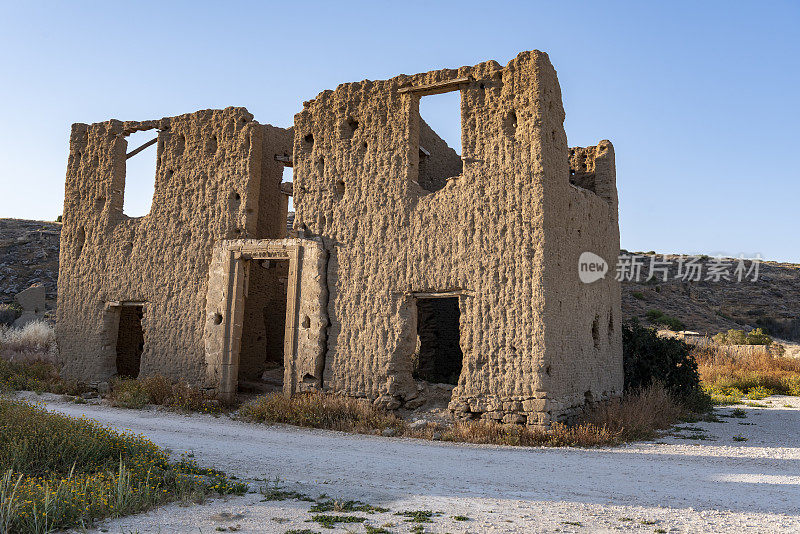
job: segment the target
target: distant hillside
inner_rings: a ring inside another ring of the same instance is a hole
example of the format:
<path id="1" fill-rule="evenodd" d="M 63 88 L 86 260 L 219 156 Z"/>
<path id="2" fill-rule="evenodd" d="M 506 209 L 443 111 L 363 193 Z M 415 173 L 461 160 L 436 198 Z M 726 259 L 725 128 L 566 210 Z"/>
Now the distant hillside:
<path id="1" fill-rule="evenodd" d="M 58 273 L 58 259 L 61 223 L 13 219 L 0 219 L 0 303 L 11 303 L 16 294 L 36 283 L 41 283 L 45 286 L 48 307 L 55 308 L 56 284 Z"/>
<path id="2" fill-rule="evenodd" d="M 760 264 L 757 282 L 751 282 L 752 274 L 743 282 L 721 280 L 717 282 L 706 280 L 713 258 L 700 259 L 702 281 L 686 282 L 674 279 L 678 273 L 677 256 L 657 256 L 655 260 L 668 260 L 671 264 L 667 282 L 659 281 L 661 276 L 648 282 L 644 281 L 648 274 L 651 255 L 640 253 L 642 266 L 640 282 L 622 282 L 622 309 L 624 318 L 637 317 L 643 323 L 648 324 L 647 312 L 651 310 L 659 311 L 684 323 L 687 329 L 711 334 L 730 329 L 749 329 L 761 327 L 773 336 L 800 342 L 800 265 L 787 263 L 765 262 Z M 37 282 L 45 284 L 49 305 L 55 306 L 60 223 L 11 219 L 0 219 L 0 302 L 11 302 L 15 294 Z M 614 276 L 614 266 L 608 275 Z"/>
<path id="3" fill-rule="evenodd" d="M 731 281 L 719 281 L 707 280 L 713 258 L 703 257 L 697 262 L 701 267 L 702 281 L 687 282 L 675 279 L 678 273 L 677 256 L 656 256 L 656 261 L 667 261 L 671 263 L 667 282 L 661 281 L 661 274 L 648 282 L 643 281 L 647 276 L 652 255 L 643 255 L 642 282 L 622 282 L 622 312 L 626 318 L 637 317 L 641 322 L 648 323 L 646 315 L 649 310 L 656 310 L 682 321 L 687 329 L 710 334 L 730 329 L 749 329 L 761 327 L 772 336 L 794 341 L 800 341 L 800 265 L 786 263 L 760 262 L 757 280 L 752 282 L 753 274 L 738 283 L 733 275 Z M 731 276 L 736 265 L 735 259 L 730 269 Z M 750 268 L 750 261 L 745 261 L 746 268 Z"/>

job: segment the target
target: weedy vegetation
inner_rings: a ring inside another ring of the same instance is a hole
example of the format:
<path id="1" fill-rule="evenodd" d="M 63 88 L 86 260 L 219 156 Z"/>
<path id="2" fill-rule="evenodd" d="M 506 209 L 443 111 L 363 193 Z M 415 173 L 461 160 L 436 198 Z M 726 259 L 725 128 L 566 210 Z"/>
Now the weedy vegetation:
<path id="1" fill-rule="evenodd" d="M 733 355 L 714 347 L 693 349 L 693 355 L 698 364 L 698 370 L 705 390 L 720 404 L 730 404 L 741 401 L 743 396 L 757 401 L 773 394 L 800 396 L 800 360 L 763 353 L 759 354 Z"/>
<path id="2" fill-rule="evenodd" d="M 85 418 L 77 419 L 48 412 L 42 408 L 22 402 L 0 398 L 0 532 L 29 533 L 39 534 L 70 527 L 86 527 L 98 519 L 135 513 L 163 503 L 176 500 L 199 501 L 209 494 L 240 494 L 246 491 L 246 486 L 231 479 L 219 471 L 201 468 L 192 459 L 184 458 L 177 462 L 170 462 L 168 454 L 141 436 L 116 431 Z"/>

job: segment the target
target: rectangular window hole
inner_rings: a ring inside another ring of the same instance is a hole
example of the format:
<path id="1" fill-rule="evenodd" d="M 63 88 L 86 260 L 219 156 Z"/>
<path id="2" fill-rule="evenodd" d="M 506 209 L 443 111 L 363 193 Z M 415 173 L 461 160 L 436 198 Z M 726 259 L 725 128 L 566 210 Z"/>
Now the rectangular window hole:
<path id="1" fill-rule="evenodd" d="M 460 346 L 459 320 L 460 314 L 458 297 L 448 297 L 444 298 L 417 298 L 417 331 L 418 337 L 417 350 L 413 358 L 413 375 L 415 379 L 429 382 L 456 385 L 462 369 L 463 355 Z"/>
<path id="2" fill-rule="evenodd" d="M 130 378 L 137 378 L 140 371 L 141 356 L 144 348 L 144 339 L 142 326 L 143 306 L 121 306 L 120 311 L 120 316 L 117 336 L 116 351 L 116 366 L 118 375 Z"/>
<path id="3" fill-rule="evenodd" d="M 291 167 L 284 166 L 282 176 L 282 183 L 293 183 L 293 168 Z M 293 200 L 293 196 L 288 199 L 288 207 L 289 211 L 294 212 Z"/>
<path id="4" fill-rule="evenodd" d="M 461 150 L 462 152 L 461 95 L 459 89 L 439 94 L 420 97 L 419 106 L 419 136 L 417 145 L 419 151 L 418 184 L 429 192 L 439 191 L 446 183 L 447 179 L 460 175 L 462 171 Z"/>
<path id="5" fill-rule="evenodd" d="M 127 142 L 125 169 L 125 180 L 123 204 L 123 213 L 130 217 L 141 217 L 146 215 L 150 212 L 154 194 L 157 168 L 157 144 L 158 132 L 153 130 L 146 130 L 132 133 L 125 137 Z"/>

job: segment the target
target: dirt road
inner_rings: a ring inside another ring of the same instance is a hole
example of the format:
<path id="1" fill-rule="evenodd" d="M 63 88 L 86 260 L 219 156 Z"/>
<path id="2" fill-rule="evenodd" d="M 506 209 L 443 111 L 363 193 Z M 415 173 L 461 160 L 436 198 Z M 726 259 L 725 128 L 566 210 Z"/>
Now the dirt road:
<path id="1" fill-rule="evenodd" d="M 192 451 L 201 465 L 212 466 L 253 482 L 254 488 L 263 483 L 254 479 L 279 479 L 288 487 L 316 497 L 320 492 L 341 500 L 355 499 L 391 509 L 389 513 L 368 515 L 367 524 L 394 532 L 409 532 L 413 525 L 394 513 L 412 510 L 431 510 L 442 514 L 424 525 L 427 532 L 584 532 L 631 530 L 646 532 L 795 532 L 800 531 L 800 397 L 771 397 L 767 408 L 744 407 L 746 418 L 721 418 L 725 422 L 682 425 L 676 436 L 665 437 L 657 443 L 640 443 L 617 448 L 589 449 L 521 448 L 463 445 L 248 424 L 222 417 L 177 414 L 152 410 L 137 411 L 59 402 L 55 396 L 43 396 L 49 409 L 74 416 L 83 415 L 114 426 L 140 433 L 177 453 Z M 293 529 L 333 532 L 365 532 L 363 524 L 339 524 L 340 529 L 328 530 L 308 521 L 310 503 L 294 501 L 264 502 L 258 493 L 186 508 L 175 504 L 146 514 L 103 523 L 110 532 L 212 532 L 238 524 L 241 532 L 284 532 Z M 469 520 L 456 521 L 453 516 L 466 516 Z M 718 411 L 729 415 L 730 407 Z"/>

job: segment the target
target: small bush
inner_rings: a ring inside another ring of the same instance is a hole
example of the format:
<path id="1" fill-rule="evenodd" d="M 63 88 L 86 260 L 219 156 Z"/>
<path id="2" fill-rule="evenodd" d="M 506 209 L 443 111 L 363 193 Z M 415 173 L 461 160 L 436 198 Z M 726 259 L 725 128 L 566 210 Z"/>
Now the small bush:
<path id="1" fill-rule="evenodd" d="M 644 300 L 645 298 L 644 294 L 642 292 L 638 291 L 633 291 L 631 294 L 632 296 L 638 300 Z"/>
<path id="2" fill-rule="evenodd" d="M 763 332 L 762 328 L 757 328 L 746 333 L 742 330 L 731 329 L 726 332 L 721 332 L 712 337 L 714 343 L 721 345 L 772 345 L 772 338 Z"/>
<path id="3" fill-rule="evenodd" d="M 696 362 L 691 353 L 691 347 L 681 340 L 659 337 L 653 329 L 643 327 L 637 322 L 633 321 L 622 324 L 625 391 L 641 390 L 658 381 L 672 394 L 684 399 L 702 394 Z"/>
<path id="4" fill-rule="evenodd" d="M 667 429 L 681 418 L 687 414 L 688 410 L 682 403 L 678 402 L 668 389 L 658 382 L 651 382 L 648 386 L 631 390 L 624 397 L 613 399 L 604 403 L 595 403 L 584 418 L 586 422 L 598 427 L 605 428 L 623 441 L 650 439 L 656 438 L 657 430 Z"/>
<path id="5" fill-rule="evenodd" d="M 654 324 L 661 325 L 673 331 L 680 331 L 685 329 L 685 324 L 678 319 L 665 314 L 659 310 L 648 310 L 645 315 L 649 321 Z"/>

